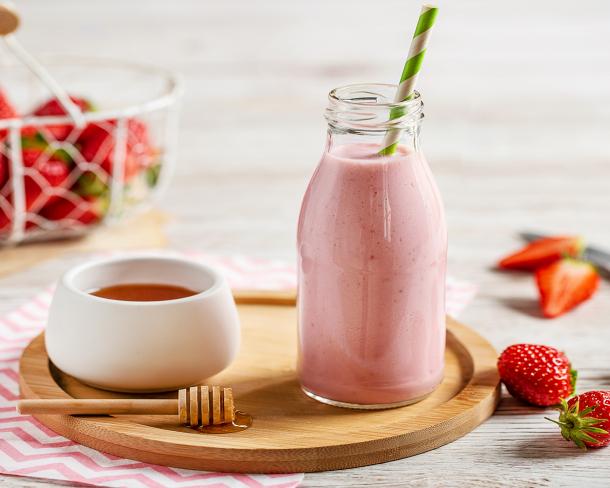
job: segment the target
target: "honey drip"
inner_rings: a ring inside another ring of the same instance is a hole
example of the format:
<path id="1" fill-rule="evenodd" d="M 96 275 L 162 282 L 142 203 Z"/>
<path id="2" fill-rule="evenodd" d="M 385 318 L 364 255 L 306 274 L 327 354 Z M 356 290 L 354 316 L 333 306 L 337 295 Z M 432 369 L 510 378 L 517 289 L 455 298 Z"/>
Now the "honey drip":
<path id="1" fill-rule="evenodd" d="M 196 427 L 193 429 L 202 433 L 209 434 L 221 434 L 239 432 L 248 429 L 253 424 L 253 417 L 247 413 L 239 411 L 235 411 L 234 419 L 231 423 L 227 423 L 218 425 L 211 425 Z"/>

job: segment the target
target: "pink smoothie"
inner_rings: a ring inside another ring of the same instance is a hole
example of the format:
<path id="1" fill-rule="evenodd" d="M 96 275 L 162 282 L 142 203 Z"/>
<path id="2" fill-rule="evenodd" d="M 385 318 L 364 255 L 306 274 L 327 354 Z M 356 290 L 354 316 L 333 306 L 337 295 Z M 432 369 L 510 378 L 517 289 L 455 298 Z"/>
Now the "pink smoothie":
<path id="1" fill-rule="evenodd" d="M 330 400 L 358 404 L 386 404 L 415 400 L 431 392 L 442 381 L 445 343 L 445 281 L 447 236 L 442 201 L 427 164 L 422 154 L 400 145 L 395 155 L 382 158 L 375 156 L 380 147 L 370 144 L 346 144 L 334 148 L 324 155 L 312 178 L 303 201 L 298 230 L 299 274 L 299 375 L 302 386 L 310 392 Z"/>

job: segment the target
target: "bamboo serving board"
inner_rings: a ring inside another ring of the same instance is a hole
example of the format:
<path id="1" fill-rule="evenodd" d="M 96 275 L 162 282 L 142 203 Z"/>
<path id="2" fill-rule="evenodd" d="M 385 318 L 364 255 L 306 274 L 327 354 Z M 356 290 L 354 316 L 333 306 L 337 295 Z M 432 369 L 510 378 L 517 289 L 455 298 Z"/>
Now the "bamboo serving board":
<path id="1" fill-rule="evenodd" d="M 87 446 L 122 457 L 174 467 L 231 472 L 268 473 L 307 472 L 341 469 L 374 464 L 411 456 L 442 446 L 468 433 L 493 414 L 499 400 L 499 379 L 496 368 L 497 353 L 489 343 L 470 328 L 448 318 L 445 380 L 435 392 L 420 403 L 392 410 L 374 411 L 349 410 L 321 404 L 305 396 L 300 390 L 294 371 L 296 351 L 296 314 L 293 294 L 255 292 L 236 295 L 242 323 L 242 346 L 240 356 L 230 368 L 205 382 L 233 387 L 236 407 L 254 416 L 253 427 L 241 432 L 226 434 L 203 434 L 177 424 L 177 416 L 66 416 L 38 415 L 38 420 L 56 432 Z M 92 388 L 61 372 L 50 363 L 46 354 L 43 335 L 39 335 L 24 351 L 20 364 L 20 385 L 22 398 L 134 398 L 133 394 L 114 393 Z M 176 392 L 147 397 L 176 397 Z"/>

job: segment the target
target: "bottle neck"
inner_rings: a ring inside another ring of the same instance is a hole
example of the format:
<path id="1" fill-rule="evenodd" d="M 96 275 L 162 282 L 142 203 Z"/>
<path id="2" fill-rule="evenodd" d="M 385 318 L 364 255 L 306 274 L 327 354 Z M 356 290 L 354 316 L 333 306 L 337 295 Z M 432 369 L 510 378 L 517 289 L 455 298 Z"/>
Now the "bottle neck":
<path id="1" fill-rule="evenodd" d="M 415 91 L 405 100 L 397 102 L 393 100 L 397 89 L 396 85 L 378 84 L 349 85 L 332 90 L 329 94 L 329 103 L 324 115 L 328 123 L 327 150 L 331 151 L 334 146 L 354 144 L 366 144 L 373 150 L 377 149 L 381 150 L 395 143 L 406 148 L 407 150 L 416 152 L 420 150 L 419 136 L 421 123 L 423 119 L 423 104 L 420 94 Z"/>
<path id="2" fill-rule="evenodd" d="M 328 152 L 332 151 L 334 147 L 351 144 L 364 144 L 378 146 L 381 150 L 385 137 L 385 133 L 376 131 L 367 132 L 363 131 L 355 133 L 329 124 L 327 132 L 326 145 L 325 150 Z M 411 151 L 420 152 L 420 123 L 402 130 L 398 141 L 399 145 L 403 145 Z"/>

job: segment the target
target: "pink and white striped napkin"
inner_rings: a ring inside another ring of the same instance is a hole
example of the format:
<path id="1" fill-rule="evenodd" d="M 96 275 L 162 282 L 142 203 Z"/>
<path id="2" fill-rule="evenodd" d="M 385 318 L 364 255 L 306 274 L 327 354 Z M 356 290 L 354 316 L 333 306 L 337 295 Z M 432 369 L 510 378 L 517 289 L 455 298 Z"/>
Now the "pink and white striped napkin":
<path id="1" fill-rule="evenodd" d="M 19 397 L 18 380 L 18 361 L 23 349 L 44 326 L 52 294 L 52 286 L 43 292 L 16 310 L 0 318 L 0 473 L 75 482 L 94 486 L 167 488 L 174 487 L 255 488 L 269 487 L 286 488 L 298 486 L 303 478 L 303 474 L 277 475 L 255 475 L 203 472 L 159 466 L 120 458 L 99 452 L 71 441 L 56 434 L 31 417 L 16 415 L 15 404 Z M 189 257 L 202 260 L 223 270 L 233 289 L 287 289 L 295 286 L 295 268 L 284 262 L 249 258 L 242 256 L 222 257 L 188 253 Z M 469 303 L 476 293 L 476 289 L 473 285 L 449 278 L 447 285 L 447 312 L 455 316 Z"/>

